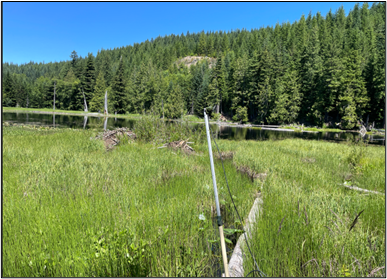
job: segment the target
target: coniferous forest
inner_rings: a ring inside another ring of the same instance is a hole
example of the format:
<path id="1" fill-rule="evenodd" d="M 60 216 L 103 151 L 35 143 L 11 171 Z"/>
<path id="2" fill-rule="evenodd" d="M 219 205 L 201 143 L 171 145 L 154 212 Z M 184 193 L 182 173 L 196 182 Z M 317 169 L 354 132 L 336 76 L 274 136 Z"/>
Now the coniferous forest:
<path id="1" fill-rule="evenodd" d="M 334 126 L 339 122 L 342 129 L 355 128 L 359 120 L 374 122 L 381 127 L 385 122 L 385 2 L 371 4 L 355 5 L 346 17 L 343 7 L 324 15 L 319 14 L 302 16 L 297 22 L 278 24 L 274 27 L 264 27 L 251 30 L 241 30 L 192 33 L 165 36 L 128 46 L 107 50 L 101 49 L 95 57 L 91 52 L 87 57 L 79 57 L 75 50 L 71 53 L 68 61 L 44 63 L 29 63 L 18 65 L 3 62 L 3 92 L 2 105 L 8 107 L 53 108 L 54 88 L 56 93 L 55 104 L 56 109 L 71 110 L 84 110 L 83 91 L 90 111 L 103 111 L 105 90 L 108 90 L 109 112 L 126 113 L 143 113 L 151 111 L 162 114 L 162 108 L 167 118 L 178 118 L 185 114 L 203 115 L 203 107 L 210 107 L 236 121 L 270 124 L 284 124 L 297 122 L 321 126 L 327 123 Z M 188 56 L 199 56 L 217 59 L 211 64 L 209 59 L 203 59 L 189 67 L 178 60 Z"/>

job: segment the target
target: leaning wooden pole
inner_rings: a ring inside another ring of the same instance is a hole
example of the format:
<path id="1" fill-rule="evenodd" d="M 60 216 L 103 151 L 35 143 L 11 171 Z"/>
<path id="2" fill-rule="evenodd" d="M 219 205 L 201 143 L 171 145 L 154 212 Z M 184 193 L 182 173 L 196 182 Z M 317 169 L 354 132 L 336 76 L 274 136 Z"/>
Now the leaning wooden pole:
<path id="1" fill-rule="evenodd" d="M 212 152 L 211 141 L 209 129 L 208 117 L 206 113 L 206 109 L 204 109 L 204 114 L 206 130 L 208 145 L 212 177 L 214 190 L 215 200 L 217 212 L 217 221 L 219 229 L 221 246 L 222 256 L 224 265 L 225 273 L 225 277 L 229 277 L 228 261 L 227 258 L 225 242 L 223 230 L 223 224 L 220 211 L 218 195 L 217 189 L 215 172 L 214 167 Z"/>

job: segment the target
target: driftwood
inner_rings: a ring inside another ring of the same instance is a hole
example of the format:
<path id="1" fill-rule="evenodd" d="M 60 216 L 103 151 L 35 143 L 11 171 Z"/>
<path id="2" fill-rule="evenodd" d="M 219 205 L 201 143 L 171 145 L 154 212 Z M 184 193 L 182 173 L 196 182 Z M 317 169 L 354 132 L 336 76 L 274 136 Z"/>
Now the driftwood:
<path id="1" fill-rule="evenodd" d="M 360 188 L 355 186 L 352 186 L 344 184 L 338 184 L 352 190 L 361 191 L 369 193 L 377 194 L 381 195 L 385 195 L 383 193 L 376 191 L 369 190 Z"/>
<path id="2" fill-rule="evenodd" d="M 160 147 L 157 148 L 165 148 L 167 147 L 175 149 L 180 149 L 186 153 L 189 154 L 195 152 L 193 148 L 187 144 L 192 142 L 188 142 L 188 138 L 187 140 L 174 141 L 174 142 L 167 143 Z"/>
<path id="3" fill-rule="evenodd" d="M 263 202 L 261 198 L 258 197 L 254 202 L 254 203 L 246 221 L 244 228 L 246 232 L 240 236 L 235 247 L 229 263 L 229 269 L 230 277 L 244 277 L 243 261 L 245 257 L 243 249 L 247 248 L 245 245 L 245 237 L 251 240 L 251 234 L 253 225 L 257 220 L 261 211 L 261 206 Z"/>
<path id="4" fill-rule="evenodd" d="M 135 133 L 134 133 L 130 130 L 128 128 L 122 127 L 124 128 L 118 128 L 114 130 L 108 130 L 102 133 L 99 133 L 96 137 L 96 139 L 101 139 L 104 141 L 106 149 L 111 149 L 121 141 L 117 138 L 120 136 L 127 136 L 130 138 L 135 139 L 136 137 Z"/>

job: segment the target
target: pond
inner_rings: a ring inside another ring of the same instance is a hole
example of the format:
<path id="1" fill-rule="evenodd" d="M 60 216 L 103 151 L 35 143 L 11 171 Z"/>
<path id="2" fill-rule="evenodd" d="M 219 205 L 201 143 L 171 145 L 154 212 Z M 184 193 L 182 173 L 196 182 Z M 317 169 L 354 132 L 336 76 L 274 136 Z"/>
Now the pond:
<path id="1" fill-rule="evenodd" d="M 121 118 L 108 117 L 108 118 L 92 116 L 80 116 L 56 114 L 23 113 L 19 112 L 3 112 L 2 117 L 2 122 L 19 123 L 40 126 L 47 126 L 63 128 L 79 128 L 87 129 L 91 128 L 102 129 L 112 129 L 120 127 L 125 127 L 132 128 L 136 120 Z M 217 138 L 236 140 L 277 140 L 289 138 L 299 138 L 313 140 L 319 140 L 340 142 L 345 141 L 352 141 L 361 138 L 359 133 L 355 132 L 303 132 L 283 131 L 266 130 L 253 127 L 242 127 L 220 126 L 216 124 L 211 124 L 211 128 L 216 134 Z M 366 135 L 364 139 L 370 144 L 385 145 L 385 137 L 381 135 Z M 202 124 L 193 124 L 191 125 L 204 125 Z"/>

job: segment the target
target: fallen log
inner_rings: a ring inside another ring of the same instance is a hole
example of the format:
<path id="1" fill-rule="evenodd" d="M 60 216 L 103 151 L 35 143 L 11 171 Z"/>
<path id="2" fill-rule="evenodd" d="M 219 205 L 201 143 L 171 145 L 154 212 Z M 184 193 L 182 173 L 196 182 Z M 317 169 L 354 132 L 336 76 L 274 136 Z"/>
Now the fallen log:
<path id="1" fill-rule="evenodd" d="M 249 214 L 244 227 L 245 231 L 239 238 L 235 247 L 229 263 L 229 271 L 230 277 L 244 277 L 243 261 L 245 258 L 244 252 L 245 246 L 245 237 L 251 240 L 251 235 L 253 226 L 256 222 L 262 209 L 261 207 L 263 200 L 259 197 L 255 199 L 255 200 L 251 210 Z"/>
<path id="2" fill-rule="evenodd" d="M 352 190 L 361 191 L 369 193 L 377 194 L 381 195 L 385 195 L 383 193 L 376 191 L 369 190 L 360 188 L 356 186 L 352 186 L 344 184 L 338 184 Z"/>

